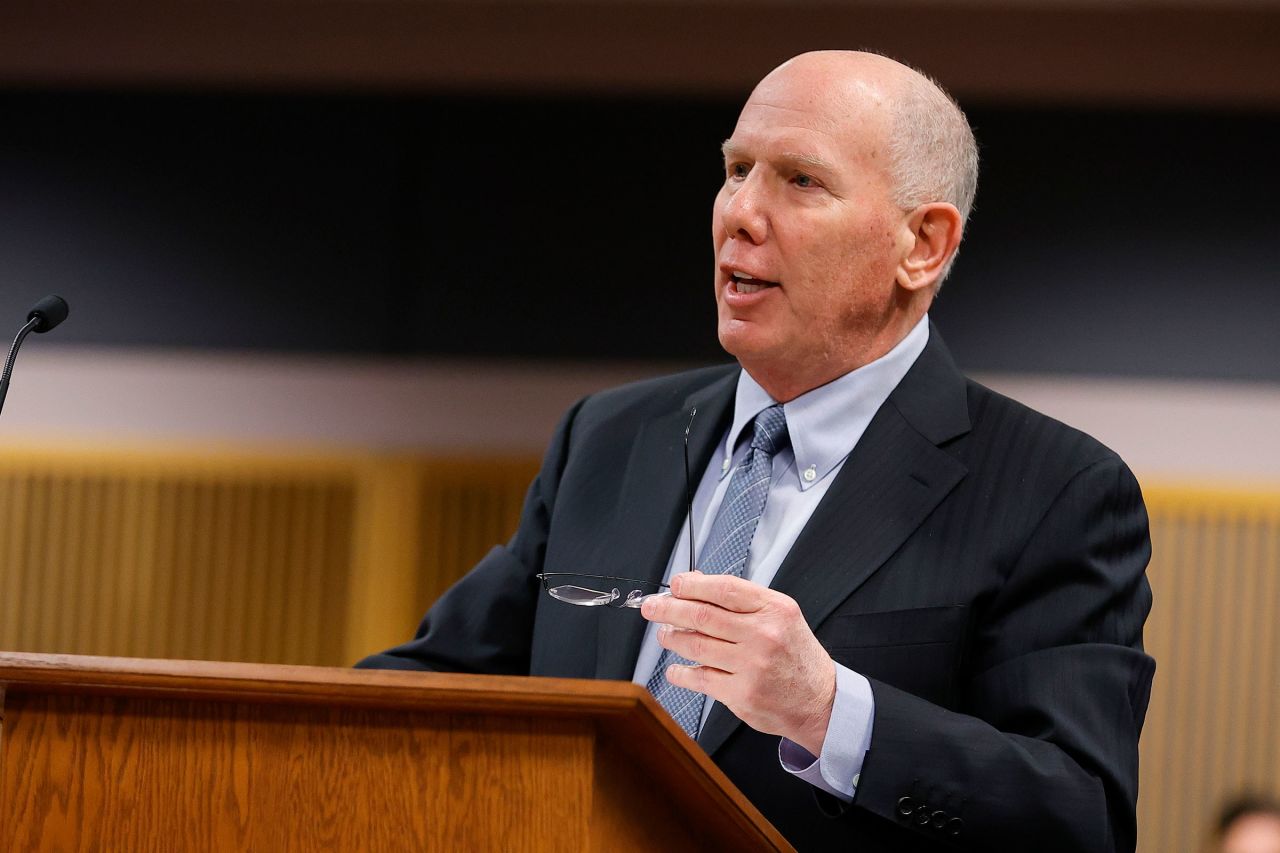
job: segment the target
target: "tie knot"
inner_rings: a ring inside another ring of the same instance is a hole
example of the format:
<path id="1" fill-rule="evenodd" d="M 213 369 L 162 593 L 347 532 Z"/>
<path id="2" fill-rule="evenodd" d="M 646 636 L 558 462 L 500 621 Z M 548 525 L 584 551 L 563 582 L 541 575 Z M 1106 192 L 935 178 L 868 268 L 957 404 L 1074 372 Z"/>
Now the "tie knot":
<path id="1" fill-rule="evenodd" d="M 787 426 L 783 406 L 778 403 L 759 413 L 754 420 L 754 434 L 751 447 L 761 450 L 769 455 L 773 455 L 787 443 Z"/>

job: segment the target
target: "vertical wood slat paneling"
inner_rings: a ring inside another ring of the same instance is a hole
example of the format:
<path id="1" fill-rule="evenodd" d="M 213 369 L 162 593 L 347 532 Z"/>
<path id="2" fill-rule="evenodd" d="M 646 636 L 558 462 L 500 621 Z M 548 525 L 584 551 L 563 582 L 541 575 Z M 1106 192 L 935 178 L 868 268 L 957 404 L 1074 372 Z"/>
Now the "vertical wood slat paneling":
<path id="1" fill-rule="evenodd" d="M 1194 853 L 1200 851 L 1223 800 L 1244 790 L 1280 793 L 1280 742 L 1275 731 L 1280 721 L 1280 653 L 1276 648 L 1280 615 L 1280 493 L 1166 487 L 1146 489 L 1152 521 L 1153 557 L 1149 573 L 1155 601 L 1145 632 L 1146 649 L 1157 659 L 1158 667 L 1141 748 L 1142 773 L 1139 803 L 1140 851 L 1146 853 Z"/>
<path id="2" fill-rule="evenodd" d="M 191 454 L 142 459 L 135 454 L 56 452 L 0 455 L 0 649 L 156 657 L 233 659 L 264 662 L 341 663 L 346 591 L 350 580 L 354 478 L 349 463 L 293 463 L 247 458 L 210 459 Z"/>
<path id="3" fill-rule="evenodd" d="M 496 544 L 505 543 L 517 528 L 525 494 L 539 466 L 534 459 L 497 460 L 473 458 L 423 460 L 421 472 L 423 497 L 419 521 L 423 546 L 422 566 L 417 595 L 418 613 L 423 612 L 441 594 L 477 562 Z"/>
<path id="4" fill-rule="evenodd" d="M 420 613 L 494 544 L 511 536 L 537 462 L 527 458 L 372 459 L 358 455 L 325 460 L 178 454 L 139 457 L 135 454 L 75 451 L 0 455 L 0 649 L 340 665 L 354 659 L 347 637 L 362 634 L 347 605 L 368 563 L 360 551 L 376 540 L 378 555 L 390 556 L 400 580 L 392 591 L 393 607 L 380 588 L 362 591 L 373 602 L 356 621 L 376 622 L 392 612 L 396 618 L 382 633 L 404 638 Z M 382 482 L 374 519 L 357 510 L 369 480 Z"/>

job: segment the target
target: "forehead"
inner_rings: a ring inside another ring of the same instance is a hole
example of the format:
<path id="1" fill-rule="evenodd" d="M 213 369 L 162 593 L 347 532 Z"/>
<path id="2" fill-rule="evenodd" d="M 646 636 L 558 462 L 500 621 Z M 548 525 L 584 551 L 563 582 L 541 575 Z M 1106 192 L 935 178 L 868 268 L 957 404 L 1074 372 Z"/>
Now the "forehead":
<path id="1" fill-rule="evenodd" d="M 800 152 L 809 151 L 826 159 L 863 161 L 878 159 L 887 144 L 890 113 L 888 101 L 879 87 L 862 80 L 829 79 L 811 75 L 772 75 L 760 83 L 744 107 L 728 144 L 729 148 L 773 149 L 778 148 Z"/>

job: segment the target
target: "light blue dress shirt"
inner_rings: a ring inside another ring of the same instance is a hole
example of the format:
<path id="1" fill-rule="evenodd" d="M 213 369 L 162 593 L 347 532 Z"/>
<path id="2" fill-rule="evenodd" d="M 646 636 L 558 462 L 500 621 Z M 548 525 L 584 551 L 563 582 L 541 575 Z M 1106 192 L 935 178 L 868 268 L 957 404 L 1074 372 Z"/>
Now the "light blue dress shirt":
<path id="1" fill-rule="evenodd" d="M 770 489 L 765 508 L 753 538 L 744 578 L 768 587 L 788 553 L 875 414 L 924 349 L 928 339 L 928 318 L 923 318 L 897 346 L 881 358 L 784 404 L 790 444 L 774 456 Z M 867 678 L 836 663 L 836 694 L 831 721 L 819 757 L 785 738 L 780 741 L 779 760 L 789 772 L 842 799 L 851 801 L 871 738 L 875 705 Z M 745 457 L 750 445 L 742 433 L 760 411 L 777 403 L 743 370 L 737 385 L 733 422 L 700 480 L 693 502 L 696 553 L 701 550 L 729 483 L 729 475 Z M 632 680 L 644 686 L 652 674 L 662 650 L 656 639 L 657 624 L 648 624 Z M 665 580 L 688 566 L 688 528 L 683 524 L 668 564 Z M 706 721 L 713 702 L 704 703 L 702 723 Z"/>

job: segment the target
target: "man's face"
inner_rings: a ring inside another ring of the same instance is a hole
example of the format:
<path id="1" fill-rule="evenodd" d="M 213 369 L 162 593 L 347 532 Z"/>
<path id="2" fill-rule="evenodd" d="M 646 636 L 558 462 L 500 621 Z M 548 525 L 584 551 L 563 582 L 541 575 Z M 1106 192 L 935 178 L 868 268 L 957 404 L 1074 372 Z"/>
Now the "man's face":
<path id="1" fill-rule="evenodd" d="M 874 359 L 897 342 L 885 337 L 896 316 L 895 276 L 909 236 L 904 214 L 893 202 L 888 150 L 889 108 L 877 87 L 862 81 L 831 82 L 822 69 L 782 67 L 756 87 L 725 147 L 725 181 L 717 196 L 713 217 L 719 340 L 759 380 L 762 374 L 821 378 L 821 383 Z"/>
<path id="2" fill-rule="evenodd" d="M 1280 818 L 1274 814 L 1247 814 L 1234 821 L 1222 840 L 1222 853 L 1280 853 Z"/>

